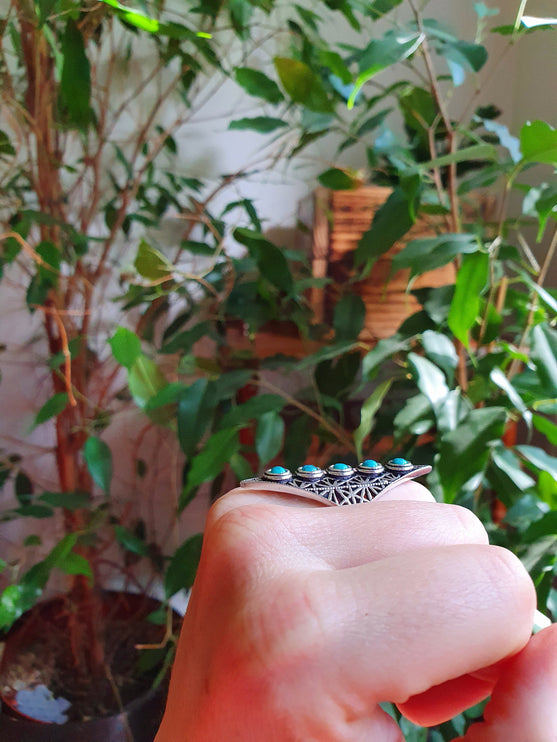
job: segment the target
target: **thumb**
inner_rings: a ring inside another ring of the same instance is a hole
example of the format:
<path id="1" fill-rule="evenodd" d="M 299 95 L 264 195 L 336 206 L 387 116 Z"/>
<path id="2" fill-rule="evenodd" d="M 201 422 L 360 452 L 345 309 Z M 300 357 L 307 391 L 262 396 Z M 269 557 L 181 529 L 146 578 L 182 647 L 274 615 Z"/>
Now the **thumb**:
<path id="1" fill-rule="evenodd" d="M 506 662 L 502 674 L 494 688 L 491 700 L 486 707 L 484 713 L 484 721 L 472 726 L 461 742 L 555 742 L 557 738 L 557 705 L 555 701 L 557 694 L 557 623 L 534 635 L 523 650 Z"/>

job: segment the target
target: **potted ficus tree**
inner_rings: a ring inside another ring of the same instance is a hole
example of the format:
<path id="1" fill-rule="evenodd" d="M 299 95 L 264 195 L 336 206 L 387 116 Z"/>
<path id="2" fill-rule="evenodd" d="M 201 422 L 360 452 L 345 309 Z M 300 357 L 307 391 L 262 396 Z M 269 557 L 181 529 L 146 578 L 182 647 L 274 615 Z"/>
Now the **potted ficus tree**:
<path id="1" fill-rule="evenodd" d="M 114 483 L 127 438 L 135 441 L 131 456 L 137 477 L 143 477 L 151 462 L 139 450 L 145 426 L 136 421 L 110 435 L 119 413 L 133 397 L 148 424 L 173 426 L 172 411 L 177 403 L 183 414 L 197 404 L 197 426 L 176 426 L 189 474 L 177 503 L 167 507 L 177 519 L 194 492 L 231 450 L 239 426 L 232 420 L 206 442 L 202 382 L 177 385 L 156 357 L 152 342 L 161 340 L 157 322 L 175 295 L 184 310 L 167 326 L 161 345 L 167 359 L 178 347 L 183 353 L 203 337 L 223 348 L 220 323 L 187 323 L 206 309 L 212 321 L 219 296 L 227 296 L 228 317 L 247 319 L 246 299 L 257 304 L 259 313 L 272 319 L 285 301 L 298 308 L 302 325 L 307 314 L 302 287 L 293 300 L 294 279 L 286 257 L 274 247 L 279 273 L 272 271 L 252 201 L 222 194 L 226 188 L 255 168 L 251 164 L 206 183 L 174 166 L 181 131 L 196 111 L 230 79 L 248 94 L 260 91 L 276 104 L 283 97 L 278 87 L 245 63 L 251 30 L 273 7 L 203 5 L 178 21 L 162 8 L 151 15 L 111 1 L 92 7 L 81 3 L 13 1 L 1 22 L 2 129 L 0 136 L 2 194 L 1 265 L 5 285 L 28 312 L 30 337 L 44 359 L 40 399 L 31 427 L 47 431 L 43 441 L 55 484 L 47 490 L 16 442 L 1 452 L 0 483 L 13 495 L 1 515 L 3 523 L 24 523 L 22 551 L 32 550 L 32 559 L 13 553 L 3 555 L 4 588 L 0 596 L 0 628 L 8 632 L 0 682 L 9 713 L 0 715 L 1 739 L 78 739 L 151 740 L 159 714 L 148 706 L 146 723 L 127 714 L 129 701 L 163 679 L 170 660 L 174 637 L 170 597 L 192 583 L 200 548 L 201 536 L 174 541 L 174 552 L 154 538 L 153 529 L 124 498 L 114 496 Z M 231 260 L 222 245 L 227 219 L 253 226 L 244 239 L 252 258 L 230 273 Z M 110 566 L 136 591 L 154 578 L 163 588 L 162 608 L 148 599 L 103 593 Z M 221 414 L 249 377 L 225 366 L 213 369 L 213 380 L 230 370 L 217 389 Z M 265 116 L 238 120 L 231 128 L 267 132 L 287 125 Z M 155 248 L 156 230 L 168 215 L 181 227 L 165 254 L 163 237 Z M 46 587 L 64 573 L 63 595 L 45 606 L 37 605 Z M 202 449 L 207 451 L 192 468 L 191 454 Z M 45 722 L 65 723 L 54 731 Z"/>

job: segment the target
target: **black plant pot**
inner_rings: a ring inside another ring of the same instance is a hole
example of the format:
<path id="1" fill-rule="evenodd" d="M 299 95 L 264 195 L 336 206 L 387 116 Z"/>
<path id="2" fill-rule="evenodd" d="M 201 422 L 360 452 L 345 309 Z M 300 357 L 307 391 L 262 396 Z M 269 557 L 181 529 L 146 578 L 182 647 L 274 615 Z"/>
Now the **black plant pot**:
<path id="1" fill-rule="evenodd" d="M 162 717 L 166 694 L 166 685 L 146 693 L 128 705 L 122 713 L 108 717 L 79 722 L 69 722 L 65 724 L 45 724 L 24 719 L 14 718 L 7 714 L 0 714 L 0 741 L 5 742 L 153 742 L 156 733 Z"/>

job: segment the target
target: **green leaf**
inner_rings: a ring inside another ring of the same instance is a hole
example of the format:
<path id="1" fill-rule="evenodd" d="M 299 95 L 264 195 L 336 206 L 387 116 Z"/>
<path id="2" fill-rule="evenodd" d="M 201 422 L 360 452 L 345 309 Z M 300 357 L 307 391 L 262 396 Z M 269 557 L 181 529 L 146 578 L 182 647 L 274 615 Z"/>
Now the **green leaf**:
<path id="1" fill-rule="evenodd" d="M 285 406 L 285 401 L 282 397 L 272 394 L 258 394 L 245 402 L 234 407 L 221 419 L 220 428 L 230 428 L 240 426 L 244 427 L 253 420 L 268 412 L 279 412 Z"/>
<path id="2" fill-rule="evenodd" d="M 501 445 L 492 449 L 491 454 L 491 460 L 486 473 L 488 480 L 503 503 L 509 507 L 529 489 L 535 485 L 535 481 L 521 469 L 520 460 L 513 451 Z"/>
<path id="3" fill-rule="evenodd" d="M 557 425 L 546 418 L 539 415 L 534 415 L 532 419 L 534 427 L 545 436 L 551 445 L 556 446 L 557 444 Z"/>
<path id="4" fill-rule="evenodd" d="M 318 181 L 323 187 L 335 190 L 353 190 L 356 186 L 354 180 L 348 173 L 343 170 L 336 168 L 332 168 L 325 171 L 318 176 Z"/>
<path id="5" fill-rule="evenodd" d="M 24 546 L 31 547 L 38 546 L 42 545 L 42 540 L 39 536 L 35 534 L 31 534 L 25 538 L 23 542 Z M 5 568 L 6 564 L 4 561 L 3 564 L 1 559 L 0 562 L 0 568 Z"/>
<path id="6" fill-rule="evenodd" d="M 393 9 L 401 4 L 404 0 L 374 0 L 370 3 L 364 4 L 364 12 L 376 21 Z"/>
<path id="7" fill-rule="evenodd" d="M 460 489 L 475 475 L 483 471 L 488 459 L 490 444 L 500 440 L 502 436 L 506 419 L 506 412 L 504 408 L 498 407 L 487 407 L 471 410 L 464 420 L 454 429 L 444 434 L 440 443 L 437 469 L 444 492 L 445 501 L 453 502 L 457 496 Z"/>
<path id="8" fill-rule="evenodd" d="M 165 594 L 167 599 L 171 598 L 177 592 L 182 589 L 189 589 L 193 584 L 201 556 L 203 538 L 202 534 L 197 534 L 187 539 L 175 552 L 168 566 L 165 576 Z"/>
<path id="9" fill-rule="evenodd" d="M 83 37 L 75 20 L 69 17 L 61 43 L 62 68 L 60 84 L 60 93 L 63 106 L 67 112 L 69 124 L 81 129 L 86 128 L 91 119 L 90 99 L 91 95 L 91 79 L 89 62 L 86 55 Z"/>
<path id="10" fill-rule="evenodd" d="M 134 265 L 138 273 L 142 276 L 150 280 L 155 281 L 170 277 L 174 269 L 174 267 L 162 253 L 149 245 L 145 240 L 141 240 L 138 250 Z"/>
<path id="11" fill-rule="evenodd" d="M 43 502 L 52 507 L 60 507 L 69 510 L 73 510 L 81 508 L 87 508 L 90 504 L 90 498 L 87 494 L 78 492 L 45 492 L 37 499 L 42 502 Z"/>
<path id="12" fill-rule="evenodd" d="M 547 324 L 543 323 L 535 326 L 532 332 L 532 345 L 530 353 L 530 358 L 535 362 L 537 373 L 544 386 L 549 390 L 553 390 L 553 394 L 557 397 L 557 332 Z"/>
<path id="13" fill-rule="evenodd" d="M 457 255 L 476 252 L 479 248 L 477 240 L 474 235 L 460 233 L 456 234 L 447 233 L 436 237 L 411 240 L 401 252 L 394 256 L 392 263 L 392 273 L 402 269 L 410 268 L 412 278 L 451 262 Z"/>
<path id="14" fill-rule="evenodd" d="M 397 439 L 406 434 L 417 435 L 422 435 L 431 429 L 434 425 L 435 421 L 429 400 L 423 394 L 419 394 L 407 400 L 405 404 L 397 414 L 394 419 L 394 427 L 395 435 Z"/>
<path id="15" fill-rule="evenodd" d="M 115 534 L 118 541 L 126 550 L 140 556 L 148 556 L 150 552 L 148 544 L 143 540 L 139 538 L 130 530 L 120 525 L 115 525 L 114 528 Z"/>
<path id="16" fill-rule="evenodd" d="M 68 394 L 65 392 L 61 392 L 56 394 L 47 401 L 39 410 L 32 425 L 32 429 L 52 418 L 60 414 L 66 407 L 68 403 Z"/>
<path id="17" fill-rule="evenodd" d="M 236 428 L 226 428 L 213 434 L 199 453 L 193 458 L 191 467 L 188 474 L 183 495 L 186 496 L 204 482 L 212 480 L 219 474 L 230 459 L 239 449 L 240 445 Z M 182 501 L 179 508 L 182 509 Z"/>
<path id="18" fill-rule="evenodd" d="M 246 130 L 255 131 L 262 134 L 269 133 L 278 129 L 283 128 L 288 126 L 287 122 L 275 117 L 257 116 L 259 117 L 237 119 L 239 120 L 231 121 L 228 128 L 231 130 Z"/>
<path id="19" fill-rule="evenodd" d="M 232 235 L 236 240 L 247 247 L 251 256 L 256 262 L 261 273 L 270 283 L 288 294 L 292 291 L 294 283 L 288 263 L 283 251 L 275 245 L 264 238 L 260 233 L 244 228 L 237 228 Z"/>
<path id="20" fill-rule="evenodd" d="M 293 102 L 301 104 L 313 111 L 322 112 L 332 112 L 334 109 L 320 80 L 310 67 L 301 61 L 283 57 L 275 57 L 274 64 L 283 87 Z"/>
<path id="21" fill-rule="evenodd" d="M 277 456 L 281 449 L 283 444 L 285 426 L 284 421 L 280 414 L 274 409 L 261 415 L 258 419 L 255 440 L 255 447 L 262 466 Z"/>
<path id="22" fill-rule="evenodd" d="M 527 28 L 545 27 L 549 27 L 557 25 L 557 17 L 539 17 L 523 15 L 521 19 L 521 23 Z"/>
<path id="23" fill-rule="evenodd" d="M 427 359 L 414 353 L 408 353 L 408 362 L 415 375 L 418 387 L 420 391 L 429 401 L 434 411 L 437 411 L 445 401 L 449 391 L 444 374 L 437 366 Z"/>
<path id="24" fill-rule="evenodd" d="M 131 369 L 133 365 L 141 353 L 141 342 L 138 336 L 129 329 L 119 326 L 112 337 L 108 341 L 111 347 L 112 353 L 118 363 L 128 369 Z"/>
<path id="25" fill-rule="evenodd" d="M 208 393 L 208 380 L 203 377 L 181 391 L 178 402 L 177 415 L 178 437 L 182 450 L 188 458 L 192 457 L 200 442 L 210 420 L 214 405 Z"/>
<path id="26" fill-rule="evenodd" d="M 12 145 L 6 133 L 2 130 L 0 130 L 0 156 L 12 156 L 16 154 L 16 151 Z"/>
<path id="27" fill-rule="evenodd" d="M 504 391 L 507 396 L 514 407 L 522 414 L 523 418 L 527 423 L 530 428 L 531 426 L 532 414 L 528 409 L 522 398 L 518 392 L 507 378 L 501 368 L 496 367 L 491 370 L 490 375 L 491 381 Z"/>
<path id="28" fill-rule="evenodd" d="M 191 349 L 193 345 L 205 336 L 211 337 L 215 337 L 213 325 L 210 321 L 202 321 L 190 328 L 174 335 L 163 345 L 160 352 L 164 354 L 171 354 L 179 352 L 183 354 L 188 353 Z"/>
<path id="29" fill-rule="evenodd" d="M 167 387 L 168 383 L 162 372 L 154 361 L 144 355 L 140 355 L 135 361 L 128 373 L 128 383 L 130 391 L 137 405 L 141 408 L 145 408 L 150 399 Z"/>
<path id="30" fill-rule="evenodd" d="M 399 186 L 390 195 L 386 201 L 375 213 L 370 229 L 364 234 L 359 243 L 355 253 L 355 265 L 369 264 L 389 250 L 396 241 L 406 234 L 414 222 L 412 214 L 416 212 L 419 198 L 409 199 L 408 194 Z"/>
<path id="31" fill-rule="evenodd" d="M 29 506 L 33 498 L 33 485 L 29 477 L 22 470 L 18 471 L 14 481 L 14 493 L 18 501 L 21 506 Z"/>
<path id="32" fill-rule="evenodd" d="M 434 364 L 442 369 L 445 373 L 449 382 L 452 382 L 454 378 L 454 372 L 458 363 L 458 357 L 453 343 L 445 334 L 426 329 L 422 335 L 422 342 L 426 355 Z"/>
<path id="33" fill-rule="evenodd" d="M 420 169 L 429 171 L 434 168 L 441 168 L 453 164 L 461 162 L 482 160 L 497 161 L 497 150 L 492 144 L 477 144 L 461 149 L 449 154 L 440 156 L 434 159 L 419 164 Z"/>
<path id="34" fill-rule="evenodd" d="M 557 167 L 557 130 L 544 121 L 537 120 L 532 122 L 527 122 L 522 128 L 520 132 L 520 143 L 523 160 L 527 162 L 545 163 Z"/>
<path id="35" fill-rule="evenodd" d="M 366 311 L 366 307 L 361 297 L 353 293 L 348 293 L 343 295 L 334 308 L 334 312 L 333 325 L 335 333 L 335 340 L 340 343 L 348 341 L 356 341 L 365 324 Z"/>
<path id="36" fill-rule="evenodd" d="M 464 256 L 457 274 L 455 290 L 448 317 L 448 326 L 453 333 L 468 349 L 469 343 L 469 331 L 475 323 L 479 313 L 481 296 L 488 281 L 489 273 L 489 257 L 487 253 L 477 252 Z"/>
<path id="37" fill-rule="evenodd" d="M 393 382 L 393 379 L 388 379 L 380 384 L 364 402 L 362 405 L 360 415 L 360 425 L 354 432 L 353 436 L 357 454 L 358 460 L 363 460 L 362 450 L 364 441 L 374 427 L 376 415 L 380 408 L 383 401 Z"/>
<path id="38" fill-rule="evenodd" d="M 356 98 L 364 84 L 381 71 L 411 56 L 421 45 L 425 37 L 423 33 L 394 31 L 390 30 L 380 39 L 372 40 L 361 53 L 358 60 L 359 73 L 347 105 L 350 110 L 353 106 Z"/>
<path id="39" fill-rule="evenodd" d="M 108 495 L 109 494 L 113 468 L 111 451 L 108 445 L 98 437 L 89 437 L 85 443 L 83 450 L 84 458 L 93 481 Z"/>
<path id="40" fill-rule="evenodd" d="M 520 142 L 518 138 L 510 134 L 508 127 L 505 125 L 490 119 L 484 119 L 482 122 L 486 131 L 494 133 L 498 137 L 500 144 L 507 149 L 513 162 L 516 163 L 520 161 L 522 157 L 520 149 Z"/>
<path id="41" fill-rule="evenodd" d="M 57 563 L 57 568 L 70 575 L 86 575 L 92 583 L 94 577 L 91 566 L 88 560 L 83 555 L 73 552 L 71 552 Z"/>
<path id="42" fill-rule="evenodd" d="M 250 68 L 244 67 L 235 69 L 235 76 L 238 83 L 248 94 L 265 100 L 270 103 L 275 104 L 281 102 L 284 98 L 277 84 L 261 71 Z"/>
<path id="43" fill-rule="evenodd" d="M 366 354 L 362 360 L 362 378 L 368 380 L 372 380 L 378 373 L 382 365 L 398 352 L 408 349 L 410 345 L 408 340 L 395 334 L 389 338 L 381 339 L 370 352 Z"/>
<path id="44" fill-rule="evenodd" d="M 537 469 L 548 472 L 553 477 L 557 480 L 557 458 L 550 455 L 540 448 L 529 445 L 517 445 L 516 449 L 525 459 Z"/>

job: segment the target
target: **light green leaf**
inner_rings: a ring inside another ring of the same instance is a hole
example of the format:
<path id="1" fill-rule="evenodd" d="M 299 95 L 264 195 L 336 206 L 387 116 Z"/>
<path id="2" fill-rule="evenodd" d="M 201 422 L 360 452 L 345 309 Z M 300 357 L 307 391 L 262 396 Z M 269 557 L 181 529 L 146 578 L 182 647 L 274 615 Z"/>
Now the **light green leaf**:
<path id="1" fill-rule="evenodd" d="M 119 326 L 112 337 L 108 341 L 111 347 L 113 356 L 120 365 L 130 369 L 141 353 L 141 342 L 138 336 L 129 329 Z"/>
<path id="2" fill-rule="evenodd" d="M 172 275 L 174 267 L 162 253 L 148 244 L 145 240 L 141 240 L 138 250 L 134 265 L 138 273 L 142 276 L 153 281 L 159 281 Z"/>
<path id="3" fill-rule="evenodd" d="M 419 164 L 420 169 L 425 170 L 430 170 L 434 168 L 438 168 L 445 167 L 451 164 L 473 160 L 478 160 L 497 161 L 497 150 L 492 144 L 479 144 L 470 146 L 449 154 L 440 156 L 434 159 Z"/>
<path id="4" fill-rule="evenodd" d="M 533 415 L 533 424 L 535 428 L 545 436 L 551 445 L 557 446 L 557 425 L 548 419 L 539 415 Z"/>
<path id="5" fill-rule="evenodd" d="M 446 382 L 444 373 L 439 368 L 426 358 L 413 353 L 408 353 L 408 362 L 416 377 L 418 387 L 420 391 L 429 401 L 435 412 L 443 403 L 449 393 L 449 389 Z"/>
<path id="6" fill-rule="evenodd" d="M 396 438 L 399 438 L 406 434 L 417 435 L 422 435 L 432 428 L 435 424 L 435 420 L 430 402 L 424 395 L 419 394 L 407 400 L 405 404 L 397 414 L 394 419 L 394 429 Z"/>
<path id="7" fill-rule="evenodd" d="M 552 26 L 557 25 L 557 17 L 539 17 L 523 15 L 521 19 L 521 23 L 527 28 L 534 28 L 540 26 Z"/>
<path id="8" fill-rule="evenodd" d="M 544 323 L 535 326 L 532 332 L 532 345 L 530 355 L 531 359 L 535 362 L 537 373 L 544 386 L 557 397 L 557 331 Z"/>
<path id="9" fill-rule="evenodd" d="M 258 418 L 255 440 L 255 447 L 262 466 L 277 456 L 281 449 L 283 444 L 285 427 L 284 420 L 277 411 L 272 410 L 264 413 Z"/>
<path id="10" fill-rule="evenodd" d="M 325 171 L 318 176 L 318 181 L 323 187 L 335 190 L 351 190 L 355 188 L 356 184 L 354 180 L 346 171 L 336 168 L 332 168 Z"/>
<path id="11" fill-rule="evenodd" d="M 203 537 L 202 534 L 197 534 L 187 539 L 175 552 L 168 566 L 165 576 L 165 594 L 167 599 L 171 598 L 177 592 L 182 589 L 189 589 L 193 584 L 201 555 Z"/>
<path id="12" fill-rule="evenodd" d="M 288 126 L 287 122 L 275 117 L 266 117 L 260 116 L 258 117 L 238 119 L 230 122 L 229 127 L 230 130 L 249 130 L 264 134 L 269 133 L 278 129 L 283 128 Z"/>
<path id="13" fill-rule="evenodd" d="M 544 121 L 537 120 L 532 122 L 527 122 L 522 128 L 520 132 L 520 140 L 522 156 L 525 162 L 533 162 L 550 164 L 557 167 L 557 130 Z"/>
<path id="14" fill-rule="evenodd" d="M 362 361 L 362 378 L 368 380 L 372 380 L 378 373 L 382 365 L 398 352 L 405 350 L 410 347 L 409 339 L 394 335 L 388 338 L 381 339 L 371 351 L 365 355 Z"/>
<path id="15" fill-rule="evenodd" d="M 453 342 L 444 334 L 430 330 L 426 330 L 422 335 L 422 342 L 426 355 L 434 364 L 442 369 L 445 373 L 450 383 L 454 378 L 454 372 L 458 363 L 458 357 Z"/>
<path id="16" fill-rule="evenodd" d="M 235 76 L 238 83 L 248 94 L 265 100 L 270 103 L 274 104 L 278 103 L 284 99 L 282 94 L 277 84 L 261 71 L 245 67 L 235 69 Z"/>
<path id="17" fill-rule="evenodd" d="M 68 394 L 65 392 L 55 394 L 41 407 L 36 416 L 31 429 L 33 429 L 37 426 L 58 415 L 65 409 L 68 403 Z"/>
<path id="18" fill-rule="evenodd" d="M 361 407 L 360 418 L 360 424 L 353 435 L 358 458 L 361 461 L 363 457 L 362 452 L 364 441 L 372 430 L 375 422 L 375 417 L 381 405 L 393 382 L 392 378 L 381 383 L 365 401 Z"/>
<path id="19" fill-rule="evenodd" d="M 111 450 L 107 444 L 99 438 L 92 436 L 86 440 L 83 450 L 84 458 L 93 481 L 108 495 L 110 490 L 110 485 L 113 471 Z"/>
<path id="20" fill-rule="evenodd" d="M 537 469 L 540 469 L 547 472 L 557 480 L 557 458 L 546 453 L 543 449 L 529 445 L 517 445 L 516 449 L 525 459 Z"/>
<path id="21" fill-rule="evenodd" d="M 404 0 L 374 0 L 370 3 L 365 3 L 363 6 L 363 11 L 368 15 L 375 20 L 378 20 L 394 8 L 400 5 Z"/>
<path id="22" fill-rule="evenodd" d="M 150 399 L 160 392 L 166 387 L 168 383 L 162 372 L 154 361 L 144 355 L 140 355 L 135 361 L 128 374 L 128 383 L 130 391 L 137 405 L 141 408 L 145 408 Z"/>
<path id="23" fill-rule="evenodd" d="M 411 56 L 421 45 L 425 37 L 423 33 L 413 32 L 406 33 L 390 30 L 380 39 L 372 40 L 359 56 L 358 63 L 360 72 L 356 80 L 353 91 L 347 103 L 348 109 L 352 108 L 359 92 L 365 83 L 381 71 Z"/>
<path id="24" fill-rule="evenodd" d="M 94 577 L 91 566 L 88 560 L 83 555 L 73 552 L 71 552 L 57 563 L 56 567 L 69 575 L 86 575 L 92 583 Z"/>
<path id="25" fill-rule="evenodd" d="M 464 256 L 457 275 L 455 290 L 448 317 L 448 325 L 455 336 L 468 348 L 469 342 L 469 331 L 476 322 L 479 312 L 481 296 L 488 281 L 489 269 L 489 256 L 485 253 L 478 252 Z"/>
<path id="26" fill-rule="evenodd" d="M 308 65 L 298 60 L 282 57 L 275 57 L 274 64 L 283 87 L 293 102 L 302 104 L 311 110 L 319 112 L 331 112 L 333 107 L 319 78 Z"/>
<path id="27" fill-rule="evenodd" d="M 504 391 L 510 401 L 517 410 L 521 412 L 523 418 L 530 428 L 532 423 L 532 414 L 528 409 L 522 398 L 516 389 L 512 385 L 503 372 L 498 366 L 492 369 L 490 374 L 490 378 L 500 389 Z"/>

